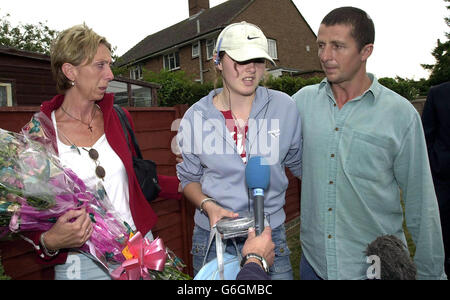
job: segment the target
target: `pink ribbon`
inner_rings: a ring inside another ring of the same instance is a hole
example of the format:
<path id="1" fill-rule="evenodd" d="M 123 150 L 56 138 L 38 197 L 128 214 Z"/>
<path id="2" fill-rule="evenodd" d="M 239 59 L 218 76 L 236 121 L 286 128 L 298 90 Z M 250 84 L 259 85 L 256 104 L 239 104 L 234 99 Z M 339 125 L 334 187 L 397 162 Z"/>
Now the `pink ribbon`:
<path id="1" fill-rule="evenodd" d="M 163 271 L 167 257 L 166 249 L 162 240 L 158 238 L 151 242 L 147 239 L 142 237 L 142 233 L 138 232 L 127 242 L 130 253 L 133 255 L 133 259 L 129 259 L 122 263 L 122 265 L 111 273 L 112 278 L 118 280 L 128 280 L 151 279 L 148 270 Z"/>

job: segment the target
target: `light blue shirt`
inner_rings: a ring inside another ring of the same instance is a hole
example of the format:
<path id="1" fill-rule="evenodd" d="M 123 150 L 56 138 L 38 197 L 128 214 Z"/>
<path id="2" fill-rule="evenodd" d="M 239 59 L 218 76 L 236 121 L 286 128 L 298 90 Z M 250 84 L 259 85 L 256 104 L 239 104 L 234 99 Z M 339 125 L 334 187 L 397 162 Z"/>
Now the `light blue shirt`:
<path id="1" fill-rule="evenodd" d="M 380 236 L 392 233 L 406 243 L 406 239 L 402 228 L 403 216 L 400 200 L 400 189 L 405 205 L 406 224 L 416 245 L 415 261 L 419 279 L 445 279 L 444 266 L 444 253 L 438 207 L 430 171 L 424 135 L 419 114 L 408 100 L 381 85 L 373 75 L 369 74 L 373 84 L 363 95 L 348 102 L 339 110 L 330 85 L 326 78 L 319 84 L 303 88 L 293 96 L 301 115 L 303 142 L 301 209 L 301 240 L 303 253 L 318 275 L 325 279 L 366 279 L 372 262 L 368 263 L 365 251 L 367 245 Z"/>
<path id="2" fill-rule="evenodd" d="M 226 121 L 223 114 L 214 106 L 213 99 L 216 94 L 214 90 L 189 108 L 183 117 L 177 136 L 178 144 L 183 156 L 183 162 L 176 165 L 177 174 L 183 188 L 190 183 L 197 182 L 201 184 L 202 192 L 209 197 L 214 198 L 219 205 L 228 210 L 239 213 L 243 213 L 253 210 L 253 199 L 250 195 L 245 178 L 246 165 L 243 161 L 235 141 L 226 126 Z M 247 161 L 256 156 L 264 157 L 270 166 L 270 183 L 264 194 L 264 212 L 272 228 L 276 228 L 285 223 L 286 214 L 284 210 L 285 196 L 289 181 L 284 168 L 288 167 L 294 176 L 301 176 L 301 125 L 300 115 L 293 100 L 287 94 L 262 87 L 257 87 L 248 122 L 248 131 L 245 145 L 246 149 Z M 209 218 L 197 208 L 194 218 L 195 224 L 206 230 L 210 230 Z M 217 93 L 222 92 L 218 88 Z"/>

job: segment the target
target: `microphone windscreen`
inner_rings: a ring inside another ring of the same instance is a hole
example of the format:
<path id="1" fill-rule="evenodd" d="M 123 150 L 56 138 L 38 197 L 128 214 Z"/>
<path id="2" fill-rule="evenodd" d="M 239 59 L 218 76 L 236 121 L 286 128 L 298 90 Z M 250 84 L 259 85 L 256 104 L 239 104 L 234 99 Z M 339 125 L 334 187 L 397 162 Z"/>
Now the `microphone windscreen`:
<path id="1" fill-rule="evenodd" d="M 266 190 L 269 184 L 270 178 L 270 167 L 264 159 L 263 157 L 257 156 L 249 159 L 249 160 L 246 166 L 245 172 L 246 180 L 248 188 L 252 189 L 259 188 Z"/>

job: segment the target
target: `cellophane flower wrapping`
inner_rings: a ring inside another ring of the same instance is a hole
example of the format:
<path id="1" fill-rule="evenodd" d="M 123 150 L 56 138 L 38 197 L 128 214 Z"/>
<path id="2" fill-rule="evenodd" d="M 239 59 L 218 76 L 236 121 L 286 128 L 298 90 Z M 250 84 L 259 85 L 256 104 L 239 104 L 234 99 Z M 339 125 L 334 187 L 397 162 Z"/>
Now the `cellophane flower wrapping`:
<path id="1" fill-rule="evenodd" d="M 16 233 L 30 231 L 47 231 L 55 224 L 58 218 L 70 210 L 86 209 L 91 219 L 93 227 L 92 235 L 86 244 L 80 249 L 93 255 L 108 268 L 112 265 L 116 265 L 125 261 L 122 251 L 128 241 L 129 231 L 125 224 L 114 210 L 103 188 L 99 187 L 95 190 L 90 190 L 72 170 L 62 167 L 54 149 L 52 139 L 56 140 L 50 131 L 43 132 L 45 127 L 41 122 L 52 122 L 43 113 L 37 113 L 21 134 L 7 131 L 0 128 L 0 236 L 10 233 Z"/>

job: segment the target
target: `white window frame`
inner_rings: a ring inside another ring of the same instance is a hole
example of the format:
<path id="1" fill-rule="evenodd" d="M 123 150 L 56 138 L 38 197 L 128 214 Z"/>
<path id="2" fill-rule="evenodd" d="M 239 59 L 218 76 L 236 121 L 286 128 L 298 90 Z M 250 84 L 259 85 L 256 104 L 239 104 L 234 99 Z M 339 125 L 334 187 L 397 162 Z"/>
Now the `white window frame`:
<path id="1" fill-rule="evenodd" d="M 180 69 L 180 63 L 179 52 L 177 51 L 170 53 L 163 56 L 163 66 L 165 70 L 169 70 L 170 71 Z M 169 64 L 169 66 L 167 66 L 166 60 Z M 173 66 L 172 64 L 173 62 Z"/>
<path id="2" fill-rule="evenodd" d="M 0 82 L 0 86 L 5 87 L 6 87 L 6 106 L 9 107 L 13 106 L 12 91 L 12 83 Z"/>
<path id="3" fill-rule="evenodd" d="M 213 58 L 214 54 L 214 52 L 216 44 L 216 39 L 210 39 L 206 40 L 206 48 L 207 60 L 209 60 Z"/>
<path id="4" fill-rule="evenodd" d="M 192 44 L 192 58 L 196 58 L 199 57 L 200 50 L 199 43 L 197 42 Z"/>
<path id="5" fill-rule="evenodd" d="M 277 44 L 276 40 L 267 38 L 268 44 L 269 55 L 273 58 L 271 59 L 278 59 L 277 46 Z"/>
<path id="6" fill-rule="evenodd" d="M 142 65 L 136 65 L 132 67 L 130 71 L 130 78 L 135 80 L 139 80 L 143 79 L 143 76 Z"/>

